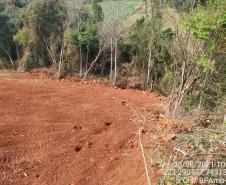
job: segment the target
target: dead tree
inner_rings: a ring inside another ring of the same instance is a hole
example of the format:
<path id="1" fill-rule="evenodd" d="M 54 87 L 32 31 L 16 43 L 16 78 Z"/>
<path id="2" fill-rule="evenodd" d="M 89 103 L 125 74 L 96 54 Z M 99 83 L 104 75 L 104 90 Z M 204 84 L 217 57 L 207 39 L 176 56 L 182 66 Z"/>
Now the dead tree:
<path id="1" fill-rule="evenodd" d="M 84 82 L 88 74 L 97 60 L 99 59 L 99 57 L 105 48 L 105 46 L 103 46 L 99 51 L 98 55 L 96 57 L 91 64 L 89 68 L 86 72 L 82 80 L 82 82 Z"/>
<path id="2" fill-rule="evenodd" d="M 4 48 L 1 44 L 0 47 L 0 49 L 6 54 L 10 61 L 10 64 L 11 62 L 13 69 L 14 67 L 14 63 L 11 56 L 10 57 L 10 53 L 5 49 Z"/>
<path id="3" fill-rule="evenodd" d="M 175 62 L 175 76 L 176 76 L 170 97 L 168 108 L 168 113 L 171 118 L 176 118 L 177 114 L 181 111 L 179 109 L 182 104 L 184 99 L 189 91 L 196 83 L 196 82 L 206 74 L 202 66 L 197 63 L 199 59 L 203 56 L 207 48 L 205 44 L 201 41 L 197 39 L 191 34 L 191 30 L 187 29 L 188 30 L 179 33 L 179 26 L 173 18 L 176 32 L 176 38 L 172 46 L 172 51 L 171 51 L 173 58 Z"/>
<path id="4" fill-rule="evenodd" d="M 120 9 L 120 1 L 117 1 L 115 4 L 112 0 L 111 8 L 110 6 L 109 11 L 110 12 L 112 13 L 110 22 L 109 22 L 105 25 L 107 29 L 108 33 L 110 36 L 109 41 L 110 39 L 110 51 L 111 49 L 110 56 L 110 76 L 110 81 L 114 80 L 114 84 L 115 84 L 117 79 L 118 73 L 118 57 L 119 53 L 118 48 L 118 44 L 123 30 L 121 24 L 121 20 L 119 15 Z M 114 58 L 114 73 L 113 70 L 113 56 Z M 113 76 L 114 74 L 114 78 Z"/>

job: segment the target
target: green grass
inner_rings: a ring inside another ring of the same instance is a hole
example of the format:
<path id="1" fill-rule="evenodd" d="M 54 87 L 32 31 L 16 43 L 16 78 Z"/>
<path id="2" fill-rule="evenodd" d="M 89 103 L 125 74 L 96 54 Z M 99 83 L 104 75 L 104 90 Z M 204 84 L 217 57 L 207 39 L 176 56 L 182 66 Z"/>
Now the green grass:
<path id="1" fill-rule="evenodd" d="M 112 18 L 117 18 L 117 17 L 121 18 L 125 18 L 126 17 L 132 13 L 141 5 L 142 1 L 143 0 L 122 0 L 120 1 L 104 1 L 101 3 L 100 4 L 103 10 L 104 14 L 104 20 L 105 22 L 109 22 Z"/>

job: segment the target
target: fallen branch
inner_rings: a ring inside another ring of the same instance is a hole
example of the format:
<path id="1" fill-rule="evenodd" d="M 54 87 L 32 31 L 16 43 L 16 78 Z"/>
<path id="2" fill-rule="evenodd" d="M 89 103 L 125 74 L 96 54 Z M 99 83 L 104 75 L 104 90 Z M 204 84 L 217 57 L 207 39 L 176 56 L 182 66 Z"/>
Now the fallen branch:
<path id="1" fill-rule="evenodd" d="M 174 147 L 175 150 L 181 153 L 185 156 L 188 155 L 186 153 L 178 148 L 176 148 Z"/>
<path id="2" fill-rule="evenodd" d="M 90 71 L 94 64 L 98 59 L 103 50 L 104 50 L 105 46 L 103 46 L 103 47 L 99 52 L 95 59 L 94 60 L 91 64 L 91 65 L 87 71 L 86 72 L 82 80 L 82 82 L 84 82 L 86 78 L 86 77 Z"/>

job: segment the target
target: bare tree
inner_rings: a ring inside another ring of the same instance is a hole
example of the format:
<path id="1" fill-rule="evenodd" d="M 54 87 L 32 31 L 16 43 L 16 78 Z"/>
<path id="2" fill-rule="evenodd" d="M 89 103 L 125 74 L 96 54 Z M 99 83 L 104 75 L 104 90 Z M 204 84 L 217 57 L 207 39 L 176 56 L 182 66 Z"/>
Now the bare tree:
<path id="1" fill-rule="evenodd" d="M 86 72 L 82 80 L 82 82 L 84 82 L 88 74 L 97 60 L 99 59 L 99 57 L 105 48 L 105 44 L 102 48 L 101 47 L 98 54 L 91 64 L 89 68 Z"/>
<path id="2" fill-rule="evenodd" d="M 14 67 L 14 63 L 11 57 L 9 52 L 5 49 L 4 48 L 0 43 L 0 49 L 6 54 L 10 61 L 10 64 L 11 62 L 13 69 Z"/>
<path id="3" fill-rule="evenodd" d="M 110 36 L 109 41 L 110 39 L 110 63 L 111 61 L 110 68 L 110 81 L 114 80 L 114 84 L 116 83 L 118 72 L 118 54 L 119 56 L 118 49 L 118 43 L 122 34 L 123 29 L 121 23 L 121 19 L 119 15 L 120 9 L 123 6 L 120 6 L 120 2 L 119 0 L 117 1 L 112 1 L 111 7 L 107 10 L 111 13 L 111 20 L 105 25 Z M 113 72 L 113 55 L 114 57 L 114 73 Z M 113 73 L 114 75 L 114 77 L 113 78 Z"/>
<path id="4" fill-rule="evenodd" d="M 110 81 L 112 81 L 113 69 L 113 39 L 111 36 L 111 43 L 110 41 L 111 49 L 111 53 L 110 56 L 111 54 L 110 59 Z"/>
<path id="5" fill-rule="evenodd" d="M 161 19 L 159 15 L 161 13 L 159 3 L 153 0 L 151 0 L 150 3 L 147 3 L 146 1 L 146 8 L 147 10 L 146 15 L 148 22 L 148 26 L 147 31 L 148 35 L 147 35 L 149 40 L 148 47 L 149 52 L 147 70 L 147 77 L 146 84 L 151 86 L 149 87 L 152 89 L 153 84 L 153 80 L 152 80 L 155 63 L 153 55 L 154 47 L 154 43 L 157 37 L 159 32 L 160 32 L 162 23 L 161 24 Z M 147 7 L 150 5 L 152 7 Z"/>
<path id="6" fill-rule="evenodd" d="M 175 73 L 176 77 L 174 83 L 171 94 L 168 109 L 168 113 L 170 117 L 175 118 L 179 112 L 179 108 L 188 92 L 195 84 L 200 78 L 206 75 L 206 73 L 203 67 L 197 63 L 202 56 L 205 52 L 207 48 L 206 44 L 201 41 L 197 39 L 191 34 L 191 30 L 189 29 L 179 32 L 179 28 L 178 24 L 174 18 L 173 19 L 174 23 L 176 32 L 176 38 L 173 44 L 172 49 L 172 55 L 175 62 Z M 212 59 L 208 62 L 211 63 Z"/>

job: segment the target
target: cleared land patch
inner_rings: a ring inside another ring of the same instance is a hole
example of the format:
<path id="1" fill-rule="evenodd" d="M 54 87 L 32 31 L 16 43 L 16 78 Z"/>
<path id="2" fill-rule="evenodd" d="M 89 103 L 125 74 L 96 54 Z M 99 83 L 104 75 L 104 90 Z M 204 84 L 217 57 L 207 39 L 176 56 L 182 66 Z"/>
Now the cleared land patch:
<path id="1" fill-rule="evenodd" d="M 43 185 L 60 185 L 71 184 L 88 185 L 109 184 L 113 185 L 120 184 L 126 185 L 137 184 L 141 185 L 146 184 L 145 174 L 141 155 L 137 139 L 137 129 L 134 123 L 130 119 L 133 115 L 132 111 L 119 102 L 114 100 L 113 97 L 123 98 L 136 104 L 148 107 L 151 109 L 156 109 L 158 100 L 155 94 L 148 94 L 132 90 L 127 90 L 113 89 L 97 84 L 88 84 L 84 85 L 80 83 L 67 81 L 59 82 L 48 79 L 36 79 L 28 75 L 13 73 L 1 73 L 0 78 L 0 185 Z"/>

